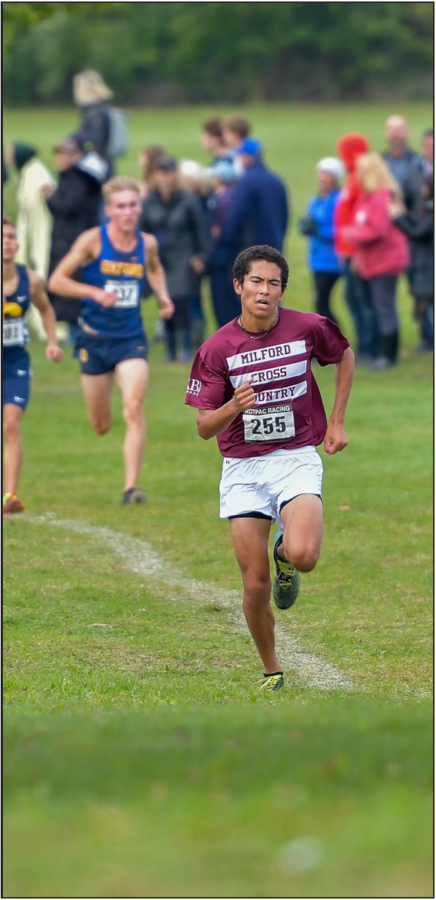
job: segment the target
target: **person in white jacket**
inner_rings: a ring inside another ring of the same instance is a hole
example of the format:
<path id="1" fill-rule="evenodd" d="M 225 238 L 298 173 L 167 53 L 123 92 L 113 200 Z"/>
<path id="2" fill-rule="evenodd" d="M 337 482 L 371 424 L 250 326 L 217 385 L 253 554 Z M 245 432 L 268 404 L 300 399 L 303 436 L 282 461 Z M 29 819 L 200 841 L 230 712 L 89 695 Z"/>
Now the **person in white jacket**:
<path id="1" fill-rule="evenodd" d="M 16 225 L 19 248 L 17 262 L 34 270 L 46 283 L 50 254 L 52 223 L 52 217 L 46 204 L 45 195 L 46 190 L 52 191 L 55 183 L 50 171 L 38 157 L 36 148 L 24 142 L 14 142 L 7 148 L 6 155 L 8 164 L 18 172 L 18 185 L 17 194 L 18 216 Z M 34 309 L 29 319 L 29 323 L 40 339 L 47 339 L 38 311 Z"/>

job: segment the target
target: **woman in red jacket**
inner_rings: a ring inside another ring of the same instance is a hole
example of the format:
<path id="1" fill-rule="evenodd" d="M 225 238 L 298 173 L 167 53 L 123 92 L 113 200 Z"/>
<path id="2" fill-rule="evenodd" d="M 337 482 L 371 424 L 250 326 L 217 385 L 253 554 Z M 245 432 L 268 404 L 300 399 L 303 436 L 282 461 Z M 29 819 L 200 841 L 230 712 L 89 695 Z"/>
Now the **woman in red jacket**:
<path id="1" fill-rule="evenodd" d="M 397 362 L 399 340 L 399 320 L 396 305 L 396 289 L 399 274 L 405 271 L 409 263 L 409 252 L 407 239 L 394 225 L 389 214 L 389 205 L 392 199 L 401 199 L 401 192 L 399 186 L 391 174 L 382 157 L 376 153 L 365 153 L 358 158 L 357 171 L 364 193 L 355 208 L 353 223 L 341 229 L 343 237 L 357 245 L 356 261 L 359 274 L 369 283 L 378 322 L 381 355 L 374 363 L 374 369 L 379 370 L 388 368 Z"/>

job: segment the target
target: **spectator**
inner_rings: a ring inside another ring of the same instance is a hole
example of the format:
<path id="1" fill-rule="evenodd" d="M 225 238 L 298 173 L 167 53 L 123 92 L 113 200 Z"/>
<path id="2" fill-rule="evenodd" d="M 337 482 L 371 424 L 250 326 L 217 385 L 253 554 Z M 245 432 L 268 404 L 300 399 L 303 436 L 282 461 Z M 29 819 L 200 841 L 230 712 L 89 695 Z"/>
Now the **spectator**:
<path id="1" fill-rule="evenodd" d="M 88 70 L 74 76 L 73 83 L 73 94 L 75 102 L 82 112 L 80 128 L 87 149 L 95 149 L 108 164 L 108 180 L 114 173 L 114 165 L 115 157 L 126 151 L 119 146 L 126 144 L 124 113 L 113 108 L 109 102 L 113 97 L 113 92 L 106 84 L 99 72 Z"/>
<path id="2" fill-rule="evenodd" d="M 5 183 L 9 180 L 9 172 L 5 160 L 4 150 L 2 150 L 2 162 L 3 166 L 2 183 L 4 187 Z M 4 211 L 4 206 L 2 201 L 3 213 Z"/>
<path id="3" fill-rule="evenodd" d="M 391 220 L 389 211 L 391 199 L 401 200 L 401 191 L 382 157 L 377 152 L 360 155 L 357 166 L 357 170 L 364 194 L 355 206 L 353 224 L 343 228 L 345 240 L 351 240 L 358 247 L 356 258 L 359 274 L 368 281 L 377 317 L 379 333 L 379 342 L 381 353 L 372 366 L 376 370 L 384 370 L 395 364 L 398 356 L 399 338 L 399 320 L 396 305 L 396 290 L 398 275 L 406 270 L 409 260 L 409 252 L 406 238 L 395 226 Z"/>
<path id="4" fill-rule="evenodd" d="M 423 135 L 422 156 L 422 166 L 424 173 L 433 175 L 434 167 L 434 143 L 433 128 L 426 130 Z"/>
<path id="5" fill-rule="evenodd" d="M 141 181 L 139 182 L 141 202 L 143 201 L 150 191 L 155 188 L 155 181 L 154 176 L 156 159 L 166 154 L 165 148 L 160 145 L 147 145 L 140 153 L 139 158 L 139 164 L 141 171 Z M 154 335 L 154 340 L 164 342 L 166 333 L 164 320 L 160 317 L 156 320 Z M 148 280 L 145 273 L 142 298 L 148 298 L 152 293 Z"/>
<path id="6" fill-rule="evenodd" d="M 433 130 L 429 129 L 424 132 L 422 144 L 422 156 L 415 155 L 414 163 L 409 168 L 403 184 L 403 195 L 406 212 L 417 221 L 422 216 L 422 185 L 426 174 L 433 176 Z M 413 241 L 411 247 L 413 259 Z"/>
<path id="7" fill-rule="evenodd" d="M 223 134 L 226 146 L 231 150 L 235 151 L 239 148 L 243 141 L 249 137 L 251 132 L 251 126 L 247 119 L 239 115 L 235 115 L 223 121 Z"/>
<path id="8" fill-rule="evenodd" d="M 263 161 L 262 146 L 259 141 L 248 138 L 239 146 L 238 154 L 244 173 L 237 182 L 233 191 L 223 232 L 223 242 L 227 247 L 229 257 L 233 258 L 242 250 L 254 245 L 269 245 L 282 252 L 289 218 L 287 192 L 284 183 L 278 176 L 268 169 Z"/>
<path id="9" fill-rule="evenodd" d="M 385 127 L 385 136 L 388 148 L 382 155 L 391 173 L 403 191 L 406 180 L 409 173 L 410 169 L 415 167 L 419 159 L 419 155 L 408 146 L 409 130 L 406 120 L 401 115 L 393 115 L 387 119 Z"/>
<path id="10" fill-rule="evenodd" d="M 210 230 L 214 215 L 214 198 L 209 183 L 206 169 L 195 160 L 181 160 L 179 167 L 179 183 L 181 188 L 194 194 L 198 197 L 203 213 L 206 225 L 209 245 L 207 256 L 210 259 L 211 245 Z M 199 275 L 196 292 L 190 299 L 191 335 L 193 349 L 195 353 L 204 341 L 205 337 L 206 320 L 202 304 L 201 288 L 204 275 Z"/>
<path id="11" fill-rule="evenodd" d="M 142 201 L 155 186 L 154 179 L 155 164 L 157 159 L 166 153 L 165 148 L 160 145 L 151 144 L 144 147 L 139 156 L 139 164 L 141 172 L 140 188 L 141 190 Z"/>
<path id="12" fill-rule="evenodd" d="M 221 160 L 209 169 L 214 193 L 214 220 L 211 227 L 212 251 L 209 268 L 211 299 L 218 328 L 222 327 L 234 318 L 240 315 L 241 309 L 240 301 L 233 287 L 233 262 L 229 258 L 226 248 L 222 241 L 222 237 L 234 187 L 238 177 L 236 170 L 231 162 Z"/>
<path id="13" fill-rule="evenodd" d="M 330 307 L 330 298 L 332 290 L 342 273 L 342 267 L 334 248 L 334 210 L 339 198 L 339 184 L 344 175 L 344 168 L 340 160 L 333 157 L 325 157 L 319 161 L 316 168 L 319 191 L 317 195 L 311 199 L 307 211 L 307 215 L 299 222 L 299 230 L 309 238 L 308 255 L 309 268 L 313 273 L 316 297 L 315 310 L 318 314 L 326 317 L 337 324 L 339 324 Z"/>
<path id="14" fill-rule="evenodd" d="M 342 136 L 337 143 L 338 154 L 348 173 L 334 211 L 334 230 L 335 250 L 344 268 L 345 288 L 345 298 L 356 334 L 356 364 L 359 365 L 373 362 L 378 355 L 378 332 L 377 319 L 368 285 L 357 272 L 354 258 L 358 248 L 344 237 L 343 229 L 353 221 L 355 207 L 362 194 L 362 189 L 356 171 L 356 162 L 359 156 L 369 150 L 369 143 L 363 134 L 352 132 Z"/>
<path id="15" fill-rule="evenodd" d="M 55 185 L 50 172 L 38 157 L 36 148 L 24 142 L 14 142 L 6 148 L 6 161 L 10 168 L 15 168 L 18 173 L 17 203 L 18 207 L 17 236 L 19 247 L 15 261 L 32 269 L 46 282 L 48 273 L 51 240 L 52 218 L 45 202 L 44 189 Z M 32 304 L 28 314 L 28 321 L 40 340 L 46 340 L 46 335 L 39 312 Z"/>
<path id="16" fill-rule="evenodd" d="M 422 194 L 420 217 L 416 222 L 407 212 L 404 206 L 395 201 L 390 204 L 390 213 L 395 225 L 410 239 L 414 252 L 414 264 L 412 276 L 412 291 L 415 303 L 414 316 L 420 326 L 421 341 L 417 348 L 418 351 L 433 351 L 434 342 L 433 335 L 434 309 L 434 188 L 433 173 L 428 171 L 424 176 L 421 188 Z"/>
<path id="17" fill-rule="evenodd" d="M 208 246 L 208 238 L 206 225 L 200 202 L 194 194 L 180 188 L 177 160 L 170 156 L 162 156 L 155 162 L 155 187 L 144 200 L 140 226 L 141 230 L 153 234 L 158 241 L 160 258 L 165 272 L 169 292 L 175 307 L 174 317 L 166 322 L 167 361 L 188 361 L 192 354 L 190 299 L 198 290 L 199 279 L 206 269 Z"/>
<path id="18" fill-rule="evenodd" d="M 212 154 L 212 165 L 222 159 L 231 160 L 232 156 L 224 138 L 222 120 L 219 118 L 213 118 L 206 121 L 202 126 L 201 141 L 202 146 L 207 152 Z"/>
<path id="19" fill-rule="evenodd" d="M 58 172 L 58 183 L 56 188 L 48 188 L 44 190 L 48 207 L 53 217 L 49 271 L 49 276 L 70 249 L 76 239 L 82 232 L 99 225 L 102 199 L 102 185 L 106 179 L 108 164 L 93 151 L 85 154 L 78 140 L 71 137 L 60 142 L 54 147 L 55 159 L 55 166 Z M 49 296 L 58 321 L 69 324 L 69 339 L 72 344 L 77 336 L 77 320 L 80 313 L 80 300 L 60 296 L 50 292 Z M 77 274 L 75 280 L 82 280 Z"/>

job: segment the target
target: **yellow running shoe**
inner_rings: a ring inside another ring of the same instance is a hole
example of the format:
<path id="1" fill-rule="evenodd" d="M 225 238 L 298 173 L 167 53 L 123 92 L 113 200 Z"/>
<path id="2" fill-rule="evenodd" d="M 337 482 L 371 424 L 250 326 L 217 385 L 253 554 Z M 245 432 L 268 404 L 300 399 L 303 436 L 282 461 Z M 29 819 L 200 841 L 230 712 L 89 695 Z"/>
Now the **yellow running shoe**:
<path id="1" fill-rule="evenodd" d="M 274 538 L 274 546 L 273 551 L 275 570 L 275 579 L 273 585 L 273 595 L 274 601 L 277 607 L 282 610 L 290 608 L 295 602 L 299 593 L 300 583 L 300 577 L 298 572 L 292 564 L 282 559 L 278 554 L 277 549 L 282 540 L 283 534 L 280 530 Z"/>
<path id="2" fill-rule="evenodd" d="M 24 506 L 22 502 L 15 493 L 6 493 L 3 497 L 3 514 L 19 513 L 24 511 Z"/>
<path id="3" fill-rule="evenodd" d="M 260 691 L 276 691 L 281 689 L 284 685 L 284 681 L 283 672 L 263 676 Z"/>

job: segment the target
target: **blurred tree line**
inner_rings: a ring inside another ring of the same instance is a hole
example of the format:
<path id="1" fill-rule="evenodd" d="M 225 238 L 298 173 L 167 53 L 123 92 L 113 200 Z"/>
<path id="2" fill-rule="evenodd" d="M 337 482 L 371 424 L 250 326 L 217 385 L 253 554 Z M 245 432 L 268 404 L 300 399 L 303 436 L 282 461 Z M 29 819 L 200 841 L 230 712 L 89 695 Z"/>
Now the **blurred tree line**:
<path id="1" fill-rule="evenodd" d="M 312 102 L 373 99 L 429 99 L 433 85 L 433 3 L 429 2 L 302 2 L 216 2 L 4 3 L 3 8 L 4 40 L 4 69 L 3 96 L 5 105 L 56 104 L 71 102 L 71 79 L 76 72 L 88 68 L 98 69 L 115 93 L 117 102 L 131 105 L 210 102 L 245 103 L 255 101 L 303 101 Z"/>

